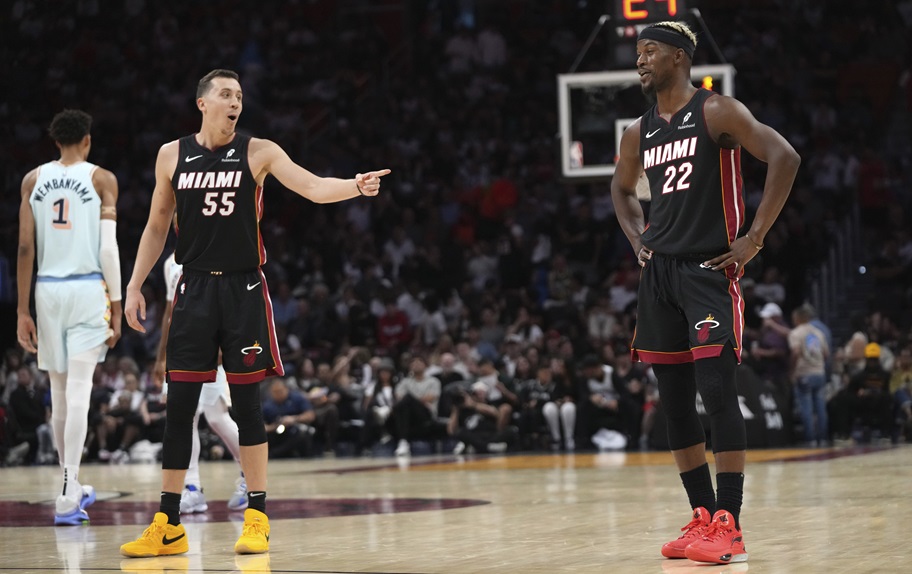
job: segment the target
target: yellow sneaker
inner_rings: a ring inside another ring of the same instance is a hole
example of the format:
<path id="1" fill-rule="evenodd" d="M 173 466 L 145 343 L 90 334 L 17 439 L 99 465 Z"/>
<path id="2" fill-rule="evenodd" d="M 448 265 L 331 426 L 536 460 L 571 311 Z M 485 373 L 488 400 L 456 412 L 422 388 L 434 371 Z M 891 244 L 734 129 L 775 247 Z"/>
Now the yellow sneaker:
<path id="1" fill-rule="evenodd" d="M 259 554 L 269 551 L 269 536 L 270 528 L 268 518 L 264 513 L 254 509 L 249 508 L 244 511 L 244 523 L 242 533 L 235 545 L 235 552 L 239 554 Z"/>
<path id="2" fill-rule="evenodd" d="M 183 525 L 169 525 L 166 513 L 157 512 L 154 517 L 152 524 L 144 531 L 141 537 L 120 547 L 121 554 L 128 557 L 147 557 L 171 555 L 184 553 L 190 550 L 185 530 Z"/>

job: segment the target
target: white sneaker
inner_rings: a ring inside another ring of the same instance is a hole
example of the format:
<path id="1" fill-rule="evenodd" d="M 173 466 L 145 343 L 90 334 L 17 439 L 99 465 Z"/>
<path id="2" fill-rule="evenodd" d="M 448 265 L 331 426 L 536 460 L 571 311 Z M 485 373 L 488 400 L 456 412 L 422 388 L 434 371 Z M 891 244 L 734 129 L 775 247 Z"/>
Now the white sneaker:
<path id="1" fill-rule="evenodd" d="M 126 450 L 118 449 L 111 454 L 110 459 L 110 463 L 115 464 L 125 464 L 130 462 L 130 457 Z"/>
<path id="2" fill-rule="evenodd" d="M 247 488 L 245 478 L 242 476 L 236 480 L 236 489 L 228 501 L 227 504 L 228 509 L 232 511 L 243 511 L 248 507 Z"/>
<path id="3" fill-rule="evenodd" d="M 100 461 L 104 462 L 108 462 L 111 458 L 111 452 L 106 449 L 103 448 L 98 450 L 98 457 Z"/>
<path id="4" fill-rule="evenodd" d="M 182 491 L 180 505 L 180 512 L 184 514 L 201 513 L 206 511 L 209 508 L 202 490 L 193 485 L 186 485 Z"/>
<path id="5" fill-rule="evenodd" d="M 28 453 L 30 446 L 28 442 L 23 442 L 18 445 L 10 449 L 5 460 L 6 465 L 11 466 L 15 466 L 23 463 Z"/>
<path id="6" fill-rule="evenodd" d="M 94 488 L 89 485 L 80 485 L 77 481 L 73 490 L 77 496 L 73 496 L 69 493 L 66 495 L 61 494 L 56 498 L 55 521 L 55 525 L 80 525 L 88 522 L 89 518 L 85 508 L 95 502 L 96 498 L 96 494 Z"/>
<path id="7" fill-rule="evenodd" d="M 395 451 L 395 455 L 402 457 L 410 456 L 411 452 L 410 451 L 410 445 L 408 441 L 403 439 L 399 441 L 399 442 L 397 447 Z"/>
<path id="8" fill-rule="evenodd" d="M 508 448 L 508 444 L 505 442 L 493 442 L 487 444 L 487 450 L 491 453 L 505 453 Z"/>
<path id="9" fill-rule="evenodd" d="M 567 438 L 565 441 L 565 445 L 567 452 L 571 452 L 575 450 L 575 440 L 572 438 Z"/>
<path id="10" fill-rule="evenodd" d="M 453 451 L 452 451 L 454 455 L 460 455 L 464 453 L 466 449 L 466 445 L 464 442 L 460 441 L 454 446 Z"/>

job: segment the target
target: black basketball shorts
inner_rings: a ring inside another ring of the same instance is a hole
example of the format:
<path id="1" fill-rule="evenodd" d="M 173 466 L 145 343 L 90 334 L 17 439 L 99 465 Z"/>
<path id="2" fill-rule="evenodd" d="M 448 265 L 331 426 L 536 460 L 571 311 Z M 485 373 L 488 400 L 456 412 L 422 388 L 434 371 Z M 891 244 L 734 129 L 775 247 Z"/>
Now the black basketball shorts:
<path id="1" fill-rule="evenodd" d="M 744 304 L 739 283 L 741 271 L 730 267 L 720 272 L 701 267 L 702 260 L 670 257 L 655 253 L 642 270 L 639 289 L 636 328 L 631 346 L 633 359 L 637 361 L 664 364 L 677 364 L 720 355 L 726 343 L 731 343 L 740 363 Z"/>
<path id="2" fill-rule="evenodd" d="M 276 336 L 272 307 L 265 278 L 260 268 L 255 270 L 220 274 L 185 270 L 178 283 L 174 301 L 167 347 L 167 368 L 170 381 L 211 382 L 215 380 L 220 350 L 228 382 L 236 384 L 257 383 L 269 376 L 282 376 L 284 372 Z"/>

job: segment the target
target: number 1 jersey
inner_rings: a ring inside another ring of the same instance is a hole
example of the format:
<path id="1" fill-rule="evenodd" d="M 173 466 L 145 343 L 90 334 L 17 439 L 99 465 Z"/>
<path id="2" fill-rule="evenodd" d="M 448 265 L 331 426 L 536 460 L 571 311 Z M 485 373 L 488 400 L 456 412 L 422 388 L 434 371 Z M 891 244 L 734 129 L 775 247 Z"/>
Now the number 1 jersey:
<path id="1" fill-rule="evenodd" d="M 38 273 L 39 277 L 63 278 L 100 272 L 100 225 L 101 199 L 92 182 L 92 175 L 97 166 L 86 161 L 66 166 L 56 160 L 40 166 L 36 182 L 29 199 L 35 221 Z"/>
<path id="2" fill-rule="evenodd" d="M 647 226 L 642 236 L 643 244 L 656 252 L 668 255 L 715 255 L 726 251 L 745 221 L 740 160 L 740 148 L 730 149 L 720 147 L 710 136 L 706 127 L 703 109 L 705 102 L 717 94 L 705 89 L 698 89 L 690 101 L 667 121 L 660 116 L 656 105 L 641 117 L 640 132 L 640 158 L 650 185 L 651 204 Z"/>
<path id="3" fill-rule="evenodd" d="M 265 263 L 266 257 L 259 226 L 263 211 L 263 188 L 256 183 L 248 163 L 249 136 L 236 134 L 232 142 L 215 150 L 210 150 L 200 145 L 193 134 L 180 139 L 178 163 L 171 180 L 176 199 L 177 227 L 176 261 L 188 270 L 207 272 L 229 272 L 253 270 Z"/>

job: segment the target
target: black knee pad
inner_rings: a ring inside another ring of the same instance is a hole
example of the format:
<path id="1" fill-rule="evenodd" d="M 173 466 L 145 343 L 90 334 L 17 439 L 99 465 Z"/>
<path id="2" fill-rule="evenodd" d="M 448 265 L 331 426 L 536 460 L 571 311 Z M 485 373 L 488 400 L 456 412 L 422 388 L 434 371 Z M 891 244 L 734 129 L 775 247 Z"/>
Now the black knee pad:
<path id="1" fill-rule="evenodd" d="M 238 428 L 240 446 L 254 446 L 268 442 L 263 420 L 259 387 L 259 383 L 251 384 L 228 384 L 232 401 L 232 409 Z"/>
<path id="2" fill-rule="evenodd" d="M 728 343 L 720 356 L 697 360 L 695 365 L 696 383 L 711 423 L 713 452 L 746 450 L 746 431 L 743 416 L 740 409 L 736 381 L 737 361 L 733 350 Z"/>
<path id="3" fill-rule="evenodd" d="M 167 399 L 167 405 L 162 454 L 162 469 L 188 469 L 191 458 L 193 423 L 203 383 L 185 382 L 169 383 Z"/>
<path id="4" fill-rule="evenodd" d="M 652 368 L 657 378 L 660 398 L 662 409 L 665 414 L 667 425 L 667 436 L 670 449 L 674 451 L 705 443 L 706 437 L 696 409 L 696 386 L 694 372 L 694 366 L 691 362 L 682 364 L 670 365 L 654 364 Z"/>

